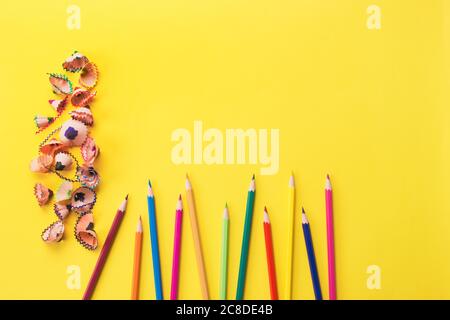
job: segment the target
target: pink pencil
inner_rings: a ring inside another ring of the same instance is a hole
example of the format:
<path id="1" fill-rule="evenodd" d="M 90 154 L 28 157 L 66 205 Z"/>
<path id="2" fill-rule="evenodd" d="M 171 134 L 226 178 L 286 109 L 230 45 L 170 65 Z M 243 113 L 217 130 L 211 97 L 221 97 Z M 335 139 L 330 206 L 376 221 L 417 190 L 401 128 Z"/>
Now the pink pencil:
<path id="1" fill-rule="evenodd" d="M 180 195 L 177 203 L 175 223 L 174 238 L 173 260 L 172 269 L 172 278 L 170 300 L 177 300 L 178 295 L 179 273 L 180 252 L 181 242 L 182 218 L 183 213 L 181 195 Z"/>
<path id="2" fill-rule="evenodd" d="M 329 176 L 327 174 L 325 189 L 326 214 L 327 234 L 328 261 L 328 270 L 329 292 L 329 300 L 336 300 L 336 280 L 335 261 L 334 238 L 333 215 L 333 210 L 332 191 L 331 182 Z"/>

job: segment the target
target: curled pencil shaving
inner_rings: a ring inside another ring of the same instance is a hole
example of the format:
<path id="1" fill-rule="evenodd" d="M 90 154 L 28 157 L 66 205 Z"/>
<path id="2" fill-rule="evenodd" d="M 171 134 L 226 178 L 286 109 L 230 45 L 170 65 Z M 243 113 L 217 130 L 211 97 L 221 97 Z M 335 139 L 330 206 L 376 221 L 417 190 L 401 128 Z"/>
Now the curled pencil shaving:
<path id="1" fill-rule="evenodd" d="M 71 210 L 71 205 L 69 204 L 54 203 L 54 211 L 56 215 L 61 221 L 63 220 L 70 214 Z"/>
<path id="2" fill-rule="evenodd" d="M 58 242 L 62 239 L 64 231 L 64 222 L 73 210 L 80 215 L 75 228 L 75 236 L 78 242 L 88 249 L 93 251 L 97 246 L 97 236 L 94 230 L 92 209 L 96 202 L 96 194 L 94 190 L 99 185 L 100 177 L 93 165 L 99 154 L 99 149 L 93 138 L 88 136 L 89 129 L 94 123 L 93 115 L 90 106 L 96 95 L 96 91 L 92 90 L 97 85 L 99 73 L 97 66 L 81 53 L 75 51 L 61 64 L 64 70 L 73 73 L 80 72 L 78 80 L 80 87 L 74 88 L 72 82 L 65 74 L 53 73 L 48 74 L 53 93 L 61 96 L 47 101 L 56 112 L 56 116 L 45 116 L 39 115 L 34 118 L 38 133 L 52 125 L 65 111 L 70 104 L 75 108 L 69 114 L 70 118 L 48 135 L 39 146 L 39 155 L 30 162 L 30 171 L 42 173 L 53 173 L 64 180 L 54 195 L 55 199 L 53 210 L 58 219 L 44 230 L 41 235 L 42 239 L 48 243 Z M 54 192 L 42 184 L 36 184 L 34 188 L 34 194 L 40 205 L 48 204 Z M 79 165 L 77 158 L 71 152 L 71 147 L 79 147 L 83 165 Z M 69 178 L 64 175 L 73 167 L 75 167 L 75 178 Z M 81 185 L 77 189 L 77 184 Z"/>
<path id="3" fill-rule="evenodd" d="M 71 147 L 76 146 L 81 146 L 84 142 L 86 138 L 88 133 L 88 129 L 86 125 L 80 121 L 71 119 L 68 120 L 62 125 L 59 136 L 62 143 L 67 146 Z"/>
<path id="4" fill-rule="evenodd" d="M 100 151 L 96 144 L 94 139 L 92 137 L 88 136 L 85 141 L 81 147 L 81 153 L 82 157 L 86 164 L 92 166 L 94 162 L 98 156 Z"/>
<path id="5" fill-rule="evenodd" d="M 96 201 L 96 193 L 91 189 L 87 187 L 81 187 L 77 189 L 72 193 L 71 202 L 71 206 L 72 210 L 78 213 L 85 213 L 91 211 Z"/>
<path id="6" fill-rule="evenodd" d="M 55 162 L 54 166 L 55 170 L 59 171 L 64 170 L 69 170 L 72 166 L 73 161 L 71 156 L 66 152 L 60 152 L 56 154 L 55 158 Z"/>
<path id="7" fill-rule="evenodd" d="M 63 181 L 56 193 L 55 198 L 56 203 L 63 204 L 68 204 L 70 201 L 72 197 L 73 186 L 72 182 L 67 181 Z"/>
<path id="8" fill-rule="evenodd" d="M 53 156 L 52 156 L 48 154 L 42 154 L 32 160 L 30 164 L 30 169 L 32 172 L 45 173 L 50 172 L 53 162 Z"/>
<path id="9" fill-rule="evenodd" d="M 59 115 L 63 113 L 67 105 L 68 97 L 69 96 L 66 96 L 62 99 L 54 99 L 48 100 L 49 103 L 57 113 Z"/>
<path id="10" fill-rule="evenodd" d="M 98 74 L 98 70 L 95 64 L 91 62 L 89 62 L 83 67 L 79 80 L 80 85 L 81 85 L 87 88 L 93 88 L 97 84 Z"/>
<path id="11" fill-rule="evenodd" d="M 83 55 L 82 53 L 75 51 L 74 51 L 72 55 L 67 58 L 63 63 L 62 65 L 64 69 L 65 70 L 69 72 L 78 72 L 83 69 L 84 66 L 89 62 L 88 58 Z"/>
<path id="12" fill-rule="evenodd" d="M 72 84 L 68 77 L 62 74 L 53 73 L 49 73 L 49 80 L 52 87 L 53 92 L 56 94 L 61 95 L 65 95 L 72 94 L 73 90 Z"/>
<path id="13" fill-rule="evenodd" d="M 92 92 L 86 89 L 82 88 L 76 88 L 72 95 L 71 100 L 72 105 L 76 107 L 85 107 L 89 105 L 93 100 L 96 94 L 95 90 Z"/>
<path id="14" fill-rule="evenodd" d="M 60 141 L 54 138 L 51 138 L 51 139 L 46 142 L 45 142 L 40 146 L 39 151 L 43 154 L 51 155 L 52 156 L 56 153 L 64 149 L 65 148 L 64 144 Z"/>
<path id="15" fill-rule="evenodd" d="M 87 212 L 80 215 L 77 221 L 74 229 L 75 237 L 80 244 L 84 247 L 89 250 L 94 250 L 98 247 L 98 242 L 97 235 L 94 229 L 94 225 L 93 216 L 92 212 Z"/>
<path id="16" fill-rule="evenodd" d="M 88 126 L 92 126 L 94 121 L 92 113 L 89 107 L 79 107 L 74 110 L 70 112 L 70 115 L 73 120 L 76 120 L 81 122 Z"/>
<path id="17" fill-rule="evenodd" d="M 91 166 L 87 164 L 83 164 L 83 165 L 78 167 L 76 175 L 78 180 L 81 184 L 83 186 L 91 189 L 95 189 L 98 185 L 100 181 L 100 177 L 96 170 Z"/>

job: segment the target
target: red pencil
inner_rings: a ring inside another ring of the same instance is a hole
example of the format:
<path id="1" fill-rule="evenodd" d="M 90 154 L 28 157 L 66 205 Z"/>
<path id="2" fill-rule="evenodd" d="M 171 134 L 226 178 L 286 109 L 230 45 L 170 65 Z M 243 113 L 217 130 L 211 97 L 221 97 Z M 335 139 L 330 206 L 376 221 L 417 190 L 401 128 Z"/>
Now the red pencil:
<path id="1" fill-rule="evenodd" d="M 266 250 L 268 270 L 270 288 L 271 298 L 273 300 L 278 300 L 278 294 L 276 276 L 274 259 L 273 250 L 272 236 L 271 231 L 271 226 L 268 213 L 266 207 L 264 209 L 264 223 L 263 221 L 265 240 Z"/>
<path id="2" fill-rule="evenodd" d="M 127 204 L 128 194 L 125 199 L 122 203 L 117 212 L 110 229 L 94 269 L 83 297 L 83 300 L 90 300 L 94 291 L 95 287 L 107 258 L 109 252 L 111 248 L 119 227 L 124 215 L 126 208 Z"/>

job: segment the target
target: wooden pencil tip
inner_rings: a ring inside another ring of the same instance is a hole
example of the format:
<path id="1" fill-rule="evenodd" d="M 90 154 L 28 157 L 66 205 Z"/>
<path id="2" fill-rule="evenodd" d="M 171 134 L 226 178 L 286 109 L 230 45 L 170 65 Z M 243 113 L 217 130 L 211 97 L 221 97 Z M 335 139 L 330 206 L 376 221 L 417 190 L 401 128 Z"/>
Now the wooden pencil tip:
<path id="1" fill-rule="evenodd" d="M 179 200 L 183 199 L 181 198 L 181 194 L 179 194 L 179 196 L 178 200 Z"/>
<path id="2" fill-rule="evenodd" d="M 255 180 L 255 174 L 254 175 L 253 173 L 252 180 Z"/>
<path id="3" fill-rule="evenodd" d="M 148 186 L 151 188 L 152 187 L 150 179 L 148 179 Z"/>
<path id="4" fill-rule="evenodd" d="M 302 213 L 305 214 L 305 211 L 303 207 L 302 208 Z"/>
<path id="5" fill-rule="evenodd" d="M 328 173 L 327 176 L 326 176 L 329 181 L 330 179 L 330 177 Z"/>
<path id="6" fill-rule="evenodd" d="M 128 200 L 128 195 L 129 197 L 128 193 L 125 198 L 125 200 Z"/>
<path id="7" fill-rule="evenodd" d="M 225 208 L 228 208 L 227 201 L 225 204 Z"/>

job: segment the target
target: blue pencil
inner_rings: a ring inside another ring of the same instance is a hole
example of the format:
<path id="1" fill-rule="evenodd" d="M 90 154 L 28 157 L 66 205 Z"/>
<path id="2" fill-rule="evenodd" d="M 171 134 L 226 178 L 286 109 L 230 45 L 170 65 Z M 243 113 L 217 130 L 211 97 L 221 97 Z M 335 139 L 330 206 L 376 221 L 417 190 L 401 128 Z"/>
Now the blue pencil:
<path id="1" fill-rule="evenodd" d="M 316 300 L 322 300 L 322 296 L 319 278 L 317 267 L 314 250 L 312 239 L 309 223 L 306 216 L 304 209 L 302 207 L 302 225 L 305 241 L 310 269 L 312 282 L 315 296 Z"/>
<path id="2" fill-rule="evenodd" d="M 148 192 L 147 196 L 149 219 L 150 232 L 152 255 L 153 265 L 156 300 L 163 300 L 163 296 L 161 276 L 160 261 L 159 249 L 157 227 L 156 218 L 156 214 L 154 196 L 150 180 L 148 182 Z"/>

